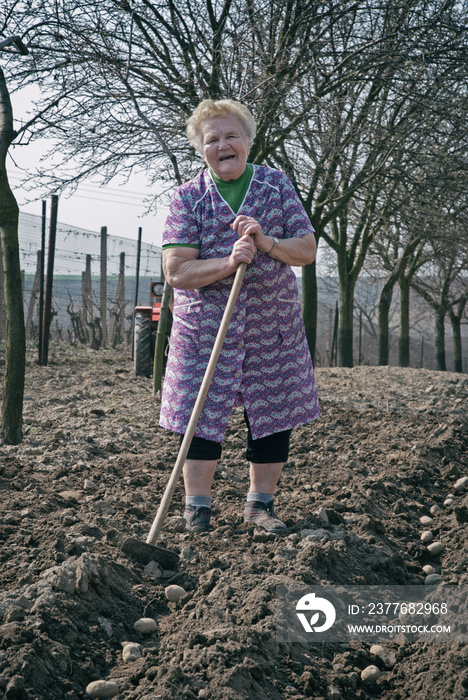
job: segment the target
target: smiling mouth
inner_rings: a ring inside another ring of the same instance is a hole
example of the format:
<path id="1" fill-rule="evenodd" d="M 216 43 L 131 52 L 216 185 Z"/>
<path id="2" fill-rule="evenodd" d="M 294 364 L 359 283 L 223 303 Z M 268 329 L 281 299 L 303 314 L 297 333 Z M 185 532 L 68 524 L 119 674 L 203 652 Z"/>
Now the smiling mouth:
<path id="1" fill-rule="evenodd" d="M 224 161 L 229 159 L 233 159 L 235 156 L 231 154 L 231 155 L 221 157 L 220 159 L 219 157 L 219 161 Z"/>

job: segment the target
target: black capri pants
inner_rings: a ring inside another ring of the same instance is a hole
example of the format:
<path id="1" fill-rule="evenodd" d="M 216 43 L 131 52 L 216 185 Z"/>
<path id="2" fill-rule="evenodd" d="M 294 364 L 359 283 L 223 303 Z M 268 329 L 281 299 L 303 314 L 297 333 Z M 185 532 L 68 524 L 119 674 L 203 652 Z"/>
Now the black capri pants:
<path id="1" fill-rule="evenodd" d="M 248 461 L 260 464 L 286 462 L 289 454 L 289 447 L 292 430 L 290 429 L 272 434 L 256 440 L 252 438 L 250 427 L 246 411 L 244 410 L 244 416 L 247 426 L 247 442 L 246 457 Z M 221 457 L 222 449 L 222 444 L 199 437 L 195 436 L 192 440 L 186 459 L 203 460 L 210 461 L 217 460 Z M 182 435 L 179 442 L 182 442 L 184 436 Z"/>

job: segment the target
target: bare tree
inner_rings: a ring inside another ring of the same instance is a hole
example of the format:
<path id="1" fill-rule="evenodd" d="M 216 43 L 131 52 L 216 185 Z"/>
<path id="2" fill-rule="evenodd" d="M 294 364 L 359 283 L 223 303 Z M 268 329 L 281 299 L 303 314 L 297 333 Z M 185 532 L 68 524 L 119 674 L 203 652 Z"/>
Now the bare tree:
<path id="1" fill-rule="evenodd" d="M 448 314 L 452 323 L 454 334 L 455 371 L 461 371 L 461 344 L 460 327 L 468 297 L 468 256 L 466 252 L 466 234 L 463 226 L 462 231 L 458 230 L 458 235 L 454 235 L 454 229 L 450 229 L 450 236 L 434 238 L 430 243 L 434 253 L 429 264 L 420 270 L 418 275 L 413 278 L 412 286 L 435 311 L 435 342 L 436 366 L 438 370 L 446 371 L 445 334 L 445 321 Z"/>
<path id="2" fill-rule="evenodd" d="M 300 91 L 302 101 L 316 98 L 308 120 L 298 125 L 294 137 L 272 156 L 288 173 L 295 183 L 317 232 L 336 253 L 340 292 L 339 364 L 351 365 L 353 361 L 352 328 L 355 284 L 370 246 L 384 228 L 393 210 L 393 190 L 403 162 L 408 163 L 409 155 L 418 156 L 418 149 L 424 148 L 424 137 L 437 112 L 443 113 L 448 91 L 455 94 L 463 83 L 466 68 L 461 59 L 466 53 L 466 25 L 459 14 L 467 11 L 455 2 L 437 2 L 429 4 L 410 0 L 401 4 L 388 2 L 354 4 L 353 14 L 340 19 L 332 25 L 333 38 L 323 52 L 322 45 L 312 46 L 315 68 L 301 84 Z M 310 345 L 315 337 L 316 282 L 314 266 L 309 266 L 303 271 L 304 314 Z M 445 131 L 450 132 L 449 120 Z"/>
<path id="3" fill-rule="evenodd" d="M 22 286 L 19 254 L 18 231 L 19 212 L 17 203 L 9 185 L 6 164 L 8 150 L 16 135 L 13 126 L 13 115 L 9 93 L 4 74 L 0 66 L 0 231 L 4 276 L 4 293 L 7 327 L 7 340 L 2 412 L 2 437 L 6 444 L 18 444 L 22 439 L 22 414 L 25 374 L 25 364 L 26 348 Z M 0 42 L 0 50 L 15 46 L 23 55 L 28 51 L 19 37 L 14 36 Z"/>
<path id="4" fill-rule="evenodd" d="M 425 212 L 419 212 L 420 218 L 416 221 L 417 217 L 408 215 L 408 207 L 403 206 L 409 201 L 405 198 L 397 200 L 398 205 L 392 218 L 382 230 L 382 234 L 373 241 L 371 254 L 374 258 L 374 265 L 388 272 L 380 292 L 378 307 L 378 365 L 387 365 L 389 361 L 389 318 L 394 289 L 397 283 L 400 287 L 399 357 L 399 366 L 409 366 L 410 359 L 409 326 L 410 299 L 409 295 L 410 283 L 419 268 L 429 260 L 431 256 L 426 250 L 426 236 L 432 229 Z"/>
<path id="5" fill-rule="evenodd" d="M 93 1 L 85 4 L 70 0 L 54 5 L 45 0 L 31 0 L 27 13 L 19 11 L 11 19 L 22 26 L 32 52 L 31 64 L 15 74 L 16 86 L 40 83 L 42 95 L 30 122 L 24 125 L 24 139 L 52 138 L 55 155 L 63 157 L 54 172 L 40 171 L 41 179 L 55 190 L 94 174 L 99 174 L 105 183 L 117 174 L 129 175 L 135 170 L 145 170 L 151 182 L 167 182 L 168 187 L 195 174 L 201 163 L 185 140 L 185 119 L 202 98 L 235 97 L 251 106 L 258 123 L 258 136 L 251 152 L 255 162 L 260 162 L 287 138 L 296 124 L 306 116 L 311 104 L 304 104 L 299 112 L 288 120 L 281 114 L 285 96 L 293 92 L 309 61 L 307 39 L 329 15 L 329 8 L 320 9 L 317 0 L 225 0 L 221 2 L 190 0 Z"/>
<path id="6" fill-rule="evenodd" d="M 412 279 L 420 268 L 430 262 L 435 253 L 434 247 L 427 244 L 439 234 L 447 237 L 447 231 L 452 228 L 453 211 L 460 208 L 460 201 L 464 201 L 468 174 L 466 122 L 466 106 L 464 96 L 455 92 L 450 88 L 445 94 L 441 92 L 431 112 L 431 119 L 408 138 L 399 169 L 394 175 L 393 212 L 387 226 L 382 229 L 382 235 L 374 240 L 372 248 L 388 273 L 381 295 L 379 317 L 379 364 L 388 364 L 388 314 L 394 286 L 398 282 L 400 286 L 400 344 L 399 361 L 401 366 L 409 366 L 409 295 Z"/>

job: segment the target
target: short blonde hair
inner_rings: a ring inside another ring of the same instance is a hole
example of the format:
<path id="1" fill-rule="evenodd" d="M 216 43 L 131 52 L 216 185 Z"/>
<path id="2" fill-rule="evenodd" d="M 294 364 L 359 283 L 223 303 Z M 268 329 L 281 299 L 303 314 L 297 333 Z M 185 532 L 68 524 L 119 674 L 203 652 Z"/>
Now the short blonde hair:
<path id="1" fill-rule="evenodd" d="M 241 103 L 231 99 L 222 99 L 218 100 L 204 99 L 196 108 L 192 114 L 187 120 L 186 125 L 186 129 L 187 137 L 191 145 L 201 154 L 203 150 L 202 130 L 204 122 L 216 116 L 234 116 L 238 119 L 245 134 L 249 141 L 250 147 L 256 135 L 256 125 L 252 115 L 248 109 Z"/>

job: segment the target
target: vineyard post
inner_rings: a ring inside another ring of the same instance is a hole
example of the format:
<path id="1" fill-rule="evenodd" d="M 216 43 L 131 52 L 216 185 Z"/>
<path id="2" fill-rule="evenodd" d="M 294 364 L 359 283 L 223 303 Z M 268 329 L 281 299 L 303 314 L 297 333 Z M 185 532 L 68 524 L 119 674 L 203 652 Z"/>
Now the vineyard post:
<path id="1" fill-rule="evenodd" d="M 102 346 L 104 349 L 107 345 L 107 226 L 101 226 L 100 245 L 100 311 L 102 334 Z"/>
<path id="2" fill-rule="evenodd" d="M 48 362 L 49 339 L 52 304 L 52 296 L 55 252 L 55 248 L 57 225 L 58 199 L 58 195 L 52 195 L 51 202 L 51 213 L 49 235 L 48 258 L 46 283 L 44 304 L 42 349 L 41 360 L 41 365 L 47 366 Z"/>
<path id="3" fill-rule="evenodd" d="M 138 227 L 138 232 L 137 255 L 136 269 L 135 282 L 135 289 L 134 308 L 138 305 L 139 283 L 139 278 L 140 264 L 141 254 L 142 232 L 142 227 Z M 134 360 L 134 353 L 133 330 L 134 326 L 135 312 L 132 312 L 132 332 L 131 336 L 132 340 L 131 345 L 131 359 Z"/>
<path id="4" fill-rule="evenodd" d="M 46 218 L 46 209 L 47 205 L 44 199 L 42 203 L 41 232 L 41 257 L 40 278 L 39 301 L 38 326 L 39 327 L 38 344 L 38 357 L 39 365 L 42 365 L 43 339 L 43 330 L 44 299 L 45 253 Z"/>
<path id="5" fill-rule="evenodd" d="M 26 338 L 28 339 L 30 336 L 33 317 L 37 299 L 39 295 L 41 266 L 42 251 L 38 249 L 37 254 L 36 272 L 34 277 L 30 300 L 28 308 L 27 318 L 26 325 Z"/>

